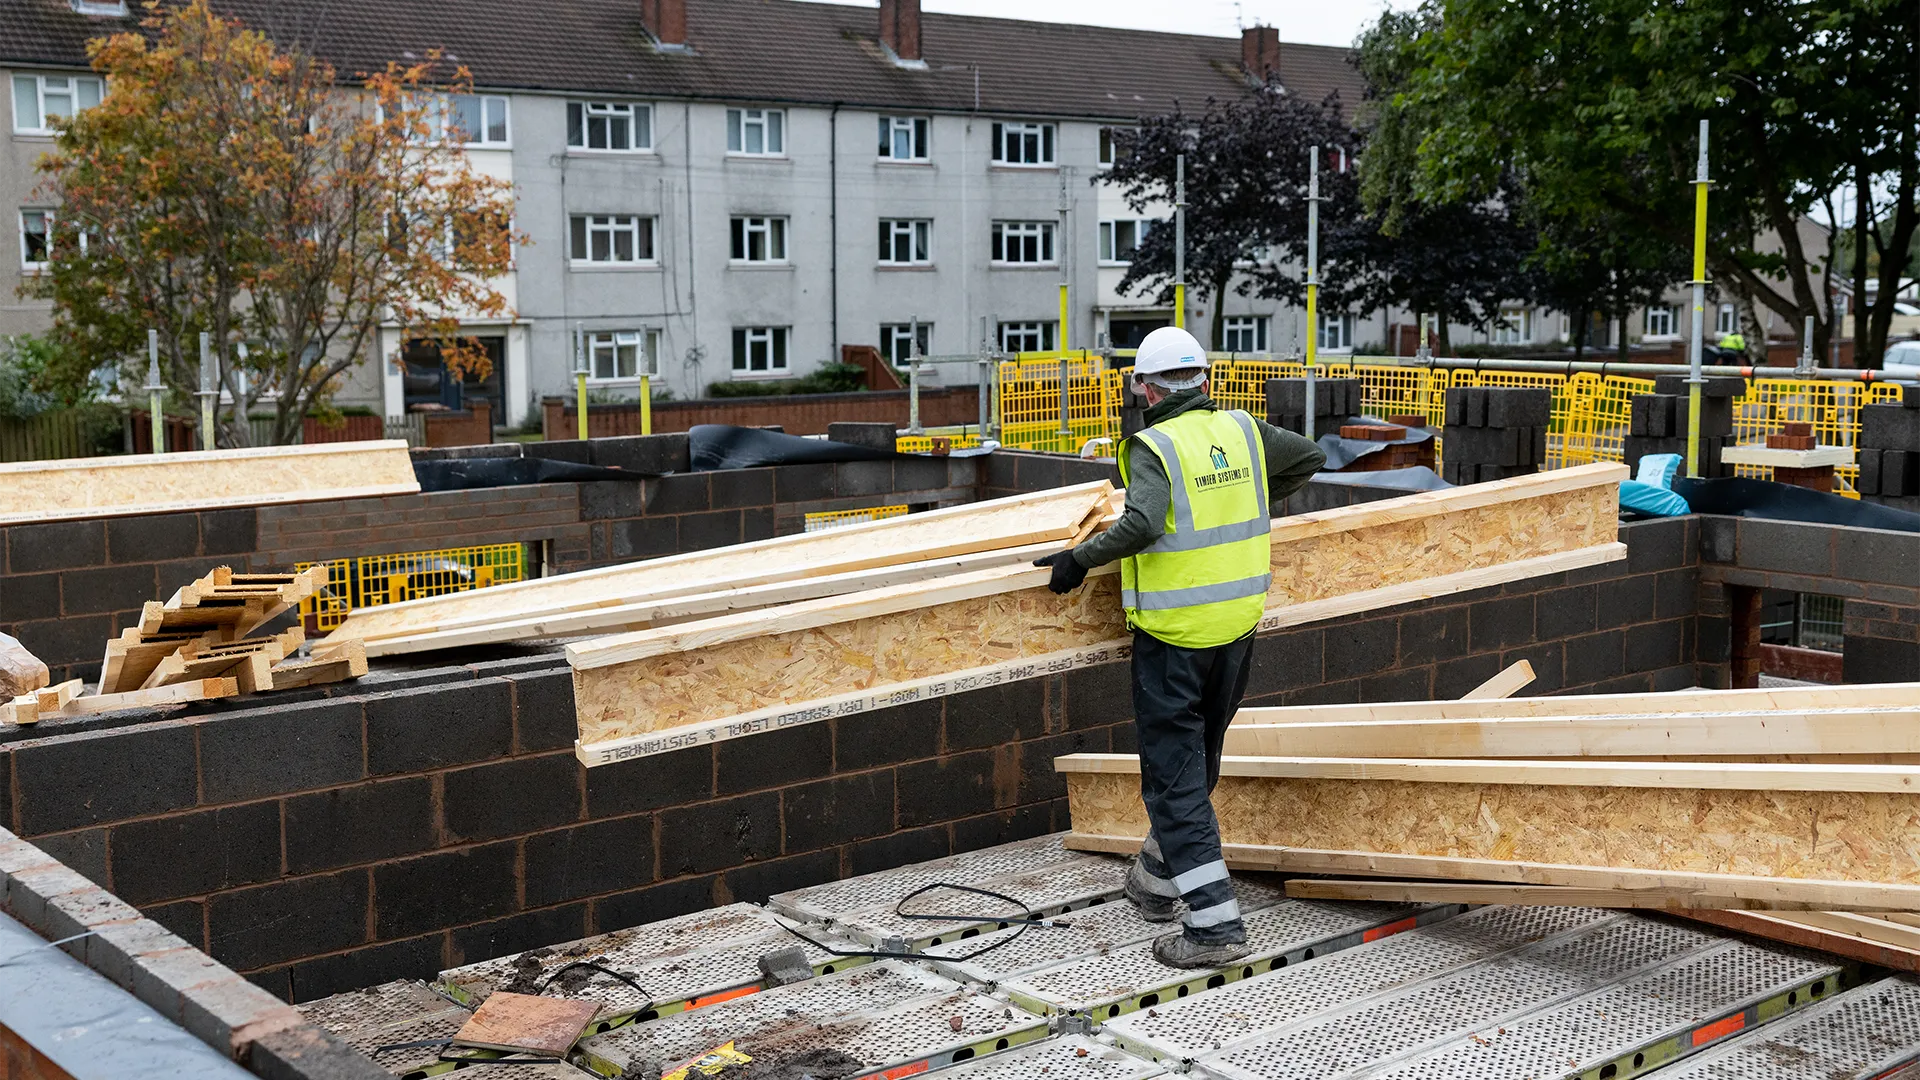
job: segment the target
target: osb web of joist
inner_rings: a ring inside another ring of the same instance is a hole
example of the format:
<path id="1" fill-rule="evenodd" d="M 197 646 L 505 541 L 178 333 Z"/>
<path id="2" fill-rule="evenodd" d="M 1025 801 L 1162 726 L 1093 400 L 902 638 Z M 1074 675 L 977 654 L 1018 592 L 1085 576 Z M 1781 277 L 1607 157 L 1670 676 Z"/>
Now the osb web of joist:
<path id="1" fill-rule="evenodd" d="M 1068 598 L 1055 597 L 1044 588 L 1044 572 L 1006 571 L 1003 596 L 940 603 L 870 615 L 844 600 L 809 602 L 778 611 L 819 615 L 820 625 L 754 636 L 741 616 L 714 621 L 713 644 L 701 644 L 701 623 L 644 631 L 570 649 L 582 750 L 600 743 L 935 676 L 1120 641 L 1126 636 L 1113 576 L 1097 577 Z M 1276 523 L 1269 610 L 1545 556 L 1591 549 L 1615 539 L 1618 481 L 1624 469 L 1590 469 L 1577 476 L 1506 482 L 1497 490 L 1432 493 Z"/>
<path id="2" fill-rule="evenodd" d="M 1112 487 L 1103 481 L 1019 497 L 934 511 L 823 532 L 798 535 L 373 608 L 353 613 L 329 638 L 377 641 L 569 611 L 687 595 L 747 582 L 777 582 L 1073 537 L 1093 507 L 1103 504 Z"/>
<path id="3" fill-rule="evenodd" d="M 74 518 L 418 492 L 419 488 L 404 441 L 382 441 L 0 464 L 0 524 Z"/>
<path id="4" fill-rule="evenodd" d="M 1276 778 L 1224 777 L 1213 797 L 1224 843 L 1700 873 L 1920 884 L 1920 855 L 1909 841 L 1920 832 L 1920 795 L 1852 792 L 1801 792 L 1426 783 Z M 1145 836 L 1146 821 L 1136 773 L 1069 773 L 1066 777 L 1074 831 L 1109 836 Z"/>

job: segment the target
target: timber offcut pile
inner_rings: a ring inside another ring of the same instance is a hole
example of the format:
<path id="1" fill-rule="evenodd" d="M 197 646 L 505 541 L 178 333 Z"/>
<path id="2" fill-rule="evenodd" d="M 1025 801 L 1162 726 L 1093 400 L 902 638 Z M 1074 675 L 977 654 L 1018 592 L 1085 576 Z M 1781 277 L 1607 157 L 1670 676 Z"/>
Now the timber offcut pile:
<path id="1" fill-rule="evenodd" d="M 1230 866 L 1337 877 L 1289 883 L 1290 895 L 1318 898 L 1654 908 L 1891 967 L 1920 971 L 1920 967 L 1920 686 L 1883 685 L 1245 709 L 1232 724 L 1215 804 Z M 1067 780 L 1073 831 L 1068 846 L 1113 853 L 1137 851 L 1146 827 L 1135 757 L 1085 753 L 1055 760 Z"/>
<path id="2" fill-rule="evenodd" d="M 250 635 L 326 586 L 327 570 L 323 564 L 297 574 L 237 574 L 225 566 L 177 590 L 169 600 L 145 603 L 140 620 L 107 643 L 99 682 L 91 695 L 77 678 L 0 705 L 0 722 L 26 725 L 45 719 L 216 698 L 358 678 L 368 672 L 364 648 L 352 639 L 316 645 L 307 658 L 297 655 L 305 636 L 299 625 L 275 634 Z"/>
<path id="3" fill-rule="evenodd" d="M 774 585 L 737 584 L 738 595 L 756 600 L 752 609 L 713 614 L 570 645 L 581 759 L 590 766 L 1122 659 L 1130 647 L 1115 567 L 1097 569 L 1080 590 L 1058 597 L 1045 588 L 1050 571 L 1029 565 L 1033 556 L 1059 550 L 1073 541 L 1077 528 L 984 566 L 947 562 L 943 545 L 973 541 L 972 552 L 1015 553 L 990 547 L 993 515 L 1026 515 L 1029 497 L 973 505 L 974 518 L 913 515 L 868 527 L 855 543 L 870 567 L 884 557 L 921 572 L 889 578 L 864 569 L 836 575 L 833 591 L 806 592 L 796 549 L 774 540 L 758 546 L 751 571 L 773 577 Z M 1270 534 L 1272 580 L 1262 629 L 1303 624 L 1624 558 L 1617 536 L 1618 483 L 1628 475 L 1619 465 L 1593 465 L 1275 520 Z M 1091 502 L 1067 503 L 1062 521 L 1112 517 L 1104 489 Z M 682 601 L 648 601 L 635 613 L 689 612 Z M 881 531 L 894 523 L 921 525 L 917 533 Z M 813 536 L 853 540 L 852 528 Z M 781 604 L 756 602 L 787 589 Z M 471 594 L 479 604 L 505 590 Z M 671 561 L 624 568 L 634 574 Z M 1045 494 L 1059 500 L 1074 488 Z"/>

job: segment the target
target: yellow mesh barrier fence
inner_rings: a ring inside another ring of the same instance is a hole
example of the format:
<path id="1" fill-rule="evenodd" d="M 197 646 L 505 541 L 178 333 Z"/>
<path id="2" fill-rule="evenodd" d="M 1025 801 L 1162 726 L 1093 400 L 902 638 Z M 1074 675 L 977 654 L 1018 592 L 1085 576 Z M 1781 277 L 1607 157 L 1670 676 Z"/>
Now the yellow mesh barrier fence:
<path id="1" fill-rule="evenodd" d="M 947 440 L 949 449 L 964 449 L 977 448 L 981 443 L 977 432 L 972 431 L 944 434 L 938 430 L 929 430 L 928 434 L 919 436 L 907 435 L 896 436 L 895 450 L 900 453 L 931 453 L 934 449 L 934 440 L 939 437 Z"/>
<path id="2" fill-rule="evenodd" d="M 1061 433 L 1061 354 L 1022 354 L 1015 360 L 999 364 L 998 381 L 999 409 L 1002 444 L 1011 448 L 1075 454 L 1088 439 L 1117 437 L 1119 430 L 1118 384 L 1099 354 L 1076 352 L 1066 354 L 1067 400 L 1067 430 Z"/>
<path id="3" fill-rule="evenodd" d="M 527 546 L 522 542 L 361 557 L 327 561 L 328 583 L 323 591 L 300 604 L 303 624 L 310 633 L 330 632 L 343 622 L 350 611 L 524 580 L 528 574 Z M 295 572 L 309 569 L 315 563 L 298 563 Z"/>
<path id="4" fill-rule="evenodd" d="M 1861 424 L 1861 406 L 1898 400 L 1900 389 L 1895 385 L 1812 380 L 1752 379 L 1745 394 L 1734 401 L 1734 444 L 1763 444 L 1767 435 L 1780 432 L 1786 422 L 1811 422 L 1818 445 L 1857 448 Z M 1835 477 L 1842 482 L 1835 492 L 1857 499 L 1858 464 L 1835 466 Z M 1736 475 L 1771 478 L 1772 468 L 1759 466 L 1736 466 Z"/>
<path id="5" fill-rule="evenodd" d="M 908 505 L 897 505 L 838 511 L 811 512 L 804 515 L 804 532 L 811 533 L 872 521 L 904 516 L 908 513 Z"/>

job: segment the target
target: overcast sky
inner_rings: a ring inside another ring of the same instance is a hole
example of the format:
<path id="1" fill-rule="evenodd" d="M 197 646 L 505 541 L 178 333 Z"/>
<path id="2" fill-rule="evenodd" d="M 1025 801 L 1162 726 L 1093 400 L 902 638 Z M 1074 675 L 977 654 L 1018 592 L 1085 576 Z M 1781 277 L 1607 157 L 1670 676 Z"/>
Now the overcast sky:
<path id="1" fill-rule="evenodd" d="M 1384 0 L 1197 0 L 922 0 L 924 10 L 960 14 L 1065 22 L 1235 37 L 1239 26 L 1260 23 L 1278 27 L 1283 41 L 1338 46 L 1350 45 L 1361 28 L 1375 20 L 1388 3 Z M 872 7 L 875 0 L 830 0 Z M 1414 6 L 1409 0 L 1394 0 L 1392 7 L 1404 9 Z"/>

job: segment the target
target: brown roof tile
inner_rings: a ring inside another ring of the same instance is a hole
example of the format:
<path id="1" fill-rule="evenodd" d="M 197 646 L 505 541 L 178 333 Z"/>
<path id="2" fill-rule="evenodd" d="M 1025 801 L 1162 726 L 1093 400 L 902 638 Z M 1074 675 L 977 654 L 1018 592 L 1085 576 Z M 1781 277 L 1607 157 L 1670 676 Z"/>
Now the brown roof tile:
<path id="1" fill-rule="evenodd" d="M 500 88 L 964 111 L 977 106 L 985 112 L 1122 119 L 1165 112 L 1177 103 L 1191 109 L 1244 91 L 1237 39 L 925 13 L 921 38 L 929 70 L 907 70 L 893 64 L 873 41 L 878 18 L 874 9 L 788 0 L 688 0 L 690 52 L 655 51 L 639 23 L 638 4 L 584 0 L 472 0 L 459 6 L 417 0 L 216 0 L 216 7 L 284 42 L 299 42 L 349 76 L 424 55 L 435 46 L 469 67 L 478 85 Z M 136 23 L 76 15 L 64 0 L 0 0 L 0 61 L 68 66 L 84 62 L 86 39 Z M 1348 108 L 1359 102 L 1362 84 L 1344 49 L 1283 43 L 1281 79 L 1291 90 L 1317 102 L 1337 90 Z"/>

